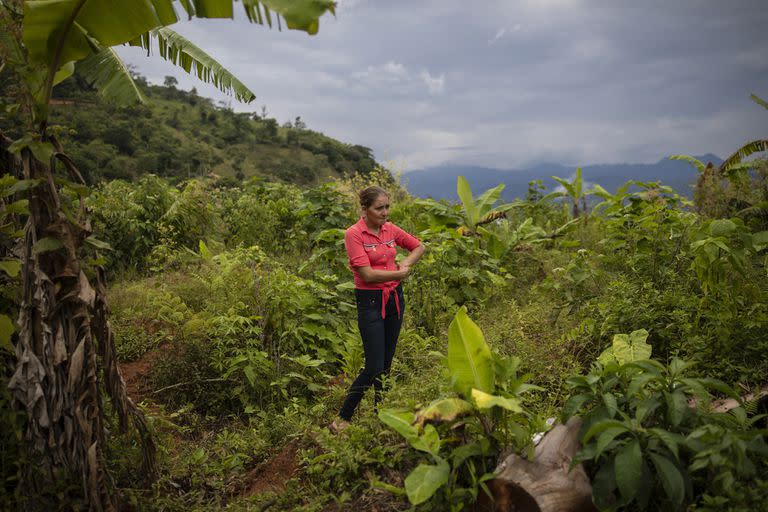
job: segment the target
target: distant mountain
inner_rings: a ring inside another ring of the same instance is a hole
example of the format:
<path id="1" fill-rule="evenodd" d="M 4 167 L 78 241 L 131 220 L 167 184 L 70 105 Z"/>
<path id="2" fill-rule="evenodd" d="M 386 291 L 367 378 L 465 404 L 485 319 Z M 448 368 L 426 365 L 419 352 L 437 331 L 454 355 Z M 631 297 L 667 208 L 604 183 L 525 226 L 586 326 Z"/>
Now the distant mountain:
<path id="1" fill-rule="evenodd" d="M 556 176 L 570 180 L 576 168 L 554 163 L 543 163 L 520 169 L 496 169 L 476 166 L 448 165 L 438 166 L 410 172 L 403 175 L 402 179 L 410 193 L 422 197 L 456 200 L 456 182 L 459 175 L 465 175 L 476 195 L 503 182 L 506 186 L 502 196 L 506 201 L 525 197 L 529 181 L 542 180 L 548 191 L 554 190 L 559 185 L 551 177 Z M 698 172 L 688 163 L 664 158 L 653 164 L 603 164 L 582 166 L 583 179 L 589 184 L 599 184 L 611 193 L 628 180 L 645 181 L 658 181 L 665 185 L 670 186 L 681 195 L 690 196 Z M 711 161 L 715 166 L 723 161 L 713 153 L 696 157 L 703 162 Z"/>

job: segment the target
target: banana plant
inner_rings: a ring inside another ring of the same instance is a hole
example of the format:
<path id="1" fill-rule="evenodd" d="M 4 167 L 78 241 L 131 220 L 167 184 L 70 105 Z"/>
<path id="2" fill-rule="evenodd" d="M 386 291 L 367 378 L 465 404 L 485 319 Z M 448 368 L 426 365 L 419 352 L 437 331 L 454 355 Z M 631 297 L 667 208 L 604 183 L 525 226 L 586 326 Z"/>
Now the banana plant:
<path id="1" fill-rule="evenodd" d="M 721 163 L 718 169 L 720 175 L 729 178 L 735 174 L 741 172 L 746 172 L 755 166 L 750 162 L 744 162 L 744 159 L 756 153 L 768 151 L 768 139 L 756 139 L 745 144 L 736 150 Z M 702 174 L 713 165 L 704 163 L 694 157 L 687 155 L 673 155 L 668 158 L 675 160 L 679 160 L 688 162 L 693 166 Z M 753 93 L 749 98 L 757 104 L 768 110 L 768 103 Z"/>
<path id="2" fill-rule="evenodd" d="M 479 474 L 477 466 L 500 450 L 501 443 L 511 443 L 521 448 L 530 444 L 532 416 L 522 404 L 522 394 L 541 388 L 526 383 L 529 375 L 517 376 L 520 360 L 516 358 L 503 358 L 492 353 L 479 326 L 468 317 L 466 307 L 461 307 L 449 326 L 447 363 L 453 389 L 459 396 L 439 398 L 417 411 L 383 409 L 379 414 L 380 420 L 404 437 L 413 448 L 431 456 L 432 464 L 419 464 L 404 480 L 406 495 L 414 506 L 429 500 L 441 487 L 448 485 L 448 494 L 459 484 L 460 475 L 469 474 L 472 481 L 468 490 L 473 499 L 477 498 L 478 487 L 484 488 L 484 482 L 494 477 L 490 470 Z M 447 451 L 447 440 L 442 439 L 435 425 L 448 423 L 457 427 L 469 421 L 468 417 L 476 420 L 483 433 L 476 439 L 471 439 Z"/>
<path id="3" fill-rule="evenodd" d="M 188 72 L 194 71 L 200 80 L 212 84 L 226 92 L 234 92 L 238 101 L 252 101 L 256 96 L 228 71 L 198 47 L 168 27 L 180 20 L 173 0 L 28 0 L 23 2 L 23 40 L 32 70 L 27 76 L 31 91 L 36 100 L 38 122 L 44 121 L 53 86 L 72 74 L 76 67 L 81 67 L 85 77 L 99 85 L 108 96 L 121 102 L 141 100 L 141 96 L 125 66 L 110 48 L 122 44 L 140 46 L 149 51 L 156 42 L 161 57 L 178 65 Z M 297 29 L 313 34 L 318 31 L 319 17 L 327 11 L 333 12 L 335 5 L 331 0 L 252 0 L 243 2 L 246 17 L 254 23 L 271 25 L 284 19 L 289 29 Z M 183 0 L 178 3 L 188 18 L 232 18 L 234 1 L 230 0 Z"/>
<path id="4" fill-rule="evenodd" d="M 568 197 L 572 205 L 572 216 L 575 220 L 580 217 L 582 213 L 587 214 L 587 206 L 586 199 L 588 195 L 602 195 L 608 192 L 598 185 L 584 191 L 584 185 L 581 167 L 577 167 L 573 180 L 571 181 L 555 176 L 551 177 L 563 187 L 564 191 L 554 191 L 544 196 L 543 200 L 559 197 Z"/>
<path id="5" fill-rule="evenodd" d="M 459 229 L 460 234 L 470 235 L 475 233 L 478 226 L 489 223 L 506 216 L 506 212 L 520 205 L 516 203 L 507 203 L 496 206 L 493 205 L 498 201 L 505 186 L 504 184 L 500 184 L 491 189 L 487 190 L 478 197 L 474 199 L 470 185 L 464 176 L 458 176 L 457 181 L 457 193 L 463 205 L 463 224 Z"/>
<path id="6" fill-rule="evenodd" d="M 149 50 L 156 43 L 161 57 L 247 102 L 255 95 L 207 54 L 167 27 L 179 21 L 178 11 L 190 18 L 233 18 L 234 0 L 7 0 L 0 3 L 0 67 L 8 67 L 18 83 L 16 112 L 24 133 L 15 141 L 0 131 L 0 161 L 9 163 L 4 171 L 28 183 L 39 184 L 26 191 L 29 212 L 22 244 L 21 300 L 17 331 L 12 334 L 18 359 L 15 372 L 8 386 L 27 413 L 25 454 L 28 469 L 20 484 L 29 509 L 43 509 L 51 506 L 38 490 L 55 490 L 79 481 L 83 493 L 81 505 L 94 510 L 116 510 L 118 498 L 107 476 L 106 410 L 101 399 L 104 390 L 122 429 L 131 424 L 138 431 L 142 449 L 142 474 L 150 481 L 157 475 L 154 446 L 143 416 L 128 397 L 117 367 L 113 337 L 108 323 L 103 270 L 97 267 L 88 275 L 80 255 L 91 231 L 84 200 L 89 191 L 77 167 L 48 129 L 48 111 L 54 85 L 78 70 L 107 96 L 124 104 L 142 99 L 125 66 L 112 49 L 115 45 L 134 44 Z M 249 0 L 241 2 L 249 20 L 255 23 L 301 30 L 313 35 L 318 29 L 320 16 L 336 7 L 332 0 Z M 64 193 L 76 198 L 74 202 L 61 199 Z"/>
<path id="7" fill-rule="evenodd" d="M 743 162 L 744 159 L 755 153 L 768 151 L 768 139 L 756 139 L 745 144 L 739 148 L 731 155 L 724 160 L 720 166 L 721 173 L 726 174 L 737 171 L 751 169 L 752 167 L 749 162 Z M 753 93 L 750 99 L 767 110 L 768 110 L 768 103 Z"/>

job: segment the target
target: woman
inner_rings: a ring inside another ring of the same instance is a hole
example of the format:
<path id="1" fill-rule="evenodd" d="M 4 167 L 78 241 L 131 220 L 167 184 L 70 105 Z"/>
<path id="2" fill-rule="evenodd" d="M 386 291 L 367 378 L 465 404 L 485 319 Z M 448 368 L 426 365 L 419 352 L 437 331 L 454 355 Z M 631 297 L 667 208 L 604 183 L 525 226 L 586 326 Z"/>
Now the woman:
<path id="1" fill-rule="evenodd" d="M 374 402 L 378 403 L 382 386 L 382 377 L 388 375 L 402 323 L 402 316 L 405 306 L 400 281 L 409 274 L 411 266 L 419 260 L 425 249 L 418 239 L 388 221 L 390 202 L 389 194 L 380 187 L 369 187 L 359 193 L 362 216 L 358 222 L 345 231 L 345 246 L 354 278 L 358 317 L 358 325 L 363 343 L 365 358 L 365 367 L 350 388 L 338 418 L 332 422 L 331 429 L 338 432 L 346 428 L 366 389 L 373 385 L 375 389 Z M 395 261 L 396 246 L 402 247 L 411 253 L 398 266 Z"/>

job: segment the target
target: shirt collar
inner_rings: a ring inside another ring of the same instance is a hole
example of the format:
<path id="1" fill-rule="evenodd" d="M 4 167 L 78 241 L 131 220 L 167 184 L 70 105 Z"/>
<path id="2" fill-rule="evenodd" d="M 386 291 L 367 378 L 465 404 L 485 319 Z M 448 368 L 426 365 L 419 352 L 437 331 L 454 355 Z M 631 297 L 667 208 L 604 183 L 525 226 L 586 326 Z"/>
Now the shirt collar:
<path id="1" fill-rule="evenodd" d="M 368 229 L 365 219 L 361 216 L 357 224 L 362 232 L 367 233 L 372 236 L 377 236 L 381 237 L 385 231 L 388 231 L 389 221 L 386 222 L 380 229 L 378 235 L 371 233 Z"/>

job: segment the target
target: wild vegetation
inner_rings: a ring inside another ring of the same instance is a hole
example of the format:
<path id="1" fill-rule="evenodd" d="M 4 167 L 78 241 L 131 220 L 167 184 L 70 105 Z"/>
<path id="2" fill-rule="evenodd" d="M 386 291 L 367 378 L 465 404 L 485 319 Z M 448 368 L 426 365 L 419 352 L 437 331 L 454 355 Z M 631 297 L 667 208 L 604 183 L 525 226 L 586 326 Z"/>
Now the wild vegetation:
<path id="1" fill-rule="evenodd" d="M 760 390 L 767 374 L 766 221 L 760 216 L 713 218 L 660 183 L 636 183 L 636 191 L 603 192 L 604 202 L 574 218 L 572 205 L 540 194 L 499 206 L 497 189 L 475 197 L 466 187 L 462 205 L 410 197 L 384 169 L 307 187 L 252 178 L 234 186 L 206 176 L 173 184 L 155 176 L 105 182 L 86 198 L 99 241 L 87 251 L 114 275 L 109 300 L 117 350 L 133 397 L 141 404 L 159 448 L 160 479 L 151 490 L 142 490 L 133 470 L 139 455 L 132 436 L 110 436 L 109 460 L 118 488 L 142 509 L 237 508 L 314 510 L 359 508 L 459 510 L 481 498 L 502 450 L 530 451 L 532 434 L 546 429 L 545 418 L 581 414 L 586 420 L 581 458 L 587 462 L 598 506 L 675 510 L 684 505 L 697 510 L 756 510 L 766 497 L 764 423 L 754 401 L 726 413 L 714 413 L 708 400 Z M 422 263 L 406 283 L 406 322 L 384 407 L 377 417 L 366 400 L 351 428 L 336 437 L 326 429 L 363 360 L 355 329 L 350 277 L 342 244 L 342 230 L 357 218 L 353 192 L 368 182 L 394 190 L 392 221 L 417 234 L 429 248 Z M 455 347 L 464 344 L 482 345 L 481 382 L 465 379 Z M 765 162 L 753 163 L 751 193 L 764 185 Z M 10 449 L 3 466 L 10 481 L 19 469 Z M 720 193 L 732 193 L 726 180 Z"/>
<path id="2" fill-rule="evenodd" d="M 300 117 L 282 124 L 270 117 L 264 105 L 259 112 L 235 112 L 226 104 L 215 105 L 210 99 L 200 96 L 194 91 L 178 90 L 174 77 L 168 76 L 163 85 L 149 85 L 144 77 L 134 74 L 133 78 L 145 101 L 123 109 L 97 94 L 82 75 L 77 73 L 55 88 L 50 120 L 63 145 L 74 160 L 88 183 L 114 179 L 132 179 L 147 173 L 178 180 L 214 174 L 239 181 L 247 177 L 258 175 L 293 183 L 312 184 L 352 172 L 370 172 L 375 164 L 370 149 L 362 146 L 345 144 L 308 128 Z"/>
<path id="3" fill-rule="evenodd" d="M 584 461 L 597 507 L 608 510 L 761 510 L 768 497 L 765 409 L 759 397 L 768 373 L 768 163 L 744 158 L 767 147 L 763 139 L 750 143 L 717 169 L 683 156 L 701 170 L 692 203 L 661 183 L 630 182 L 617 190 L 583 189 L 580 171 L 550 194 L 533 182 L 526 198 L 498 205 L 502 186 L 475 195 L 463 178 L 457 184 L 459 205 L 409 196 L 386 169 L 374 168 L 369 151 L 328 140 L 299 126 L 278 128 L 265 115 L 245 117 L 173 88 L 134 86 L 159 106 L 110 110 L 112 125 L 90 121 L 104 115 L 102 104 L 76 110 L 66 103 L 49 115 L 51 86 L 67 65 L 38 45 L 38 91 L 9 107 L 32 125 L 2 138 L 0 301 L 0 352 L 3 362 L 0 427 L 0 501 L 10 509 L 133 507 L 142 510 L 463 510 L 488 500 L 490 480 L 502 454 L 530 456 L 536 434 L 576 414 L 585 419 L 577 461 Z M 335 436 L 327 428 L 364 358 L 355 328 L 350 276 L 342 243 L 343 229 L 356 220 L 355 191 L 371 183 L 393 190 L 392 220 L 425 242 L 427 253 L 406 282 L 406 319 L 385 400 L 377 414 L 367 397 L 350 428 Z M 114 32 L 82 19 L 96 46 L 69 48 L 78 64 L 95 55 L 106 60 Z M 145 27 L 148 40 L 174 37 L 156 27 L 172 23 L 158 0 Z M 88 188 L 55 133 L 70 144 L 97 187 Z M 157 137 L 126 119 L 147 114 L 162 121 Z M 177 137 L 181 150 L 210 152 L 196 160 L 161 145 Z M 298 20 L 279 12 L 311 33 L 322 11 Z M 717 399 L 734 399 L 737 406 L 720 413 Z M 202 134 L 213 113 L 218 129 Z M 224 153 L 220 144 L 231 144 L 243 153 Z M 259 167 L 273 149 L 280 159 Z M 118 359 L 127 387 L 115 376 Z M 191 49 L 203 69 L 207 57 Z M 83 95 L 75 86 L 61 98 Z M 597 206 L 585 201 L 587 194 L 601 198 Z M 195 2 L 219 7 L 230 2 Z M 200 143 L 189 135 L 197 127 Z"/>

